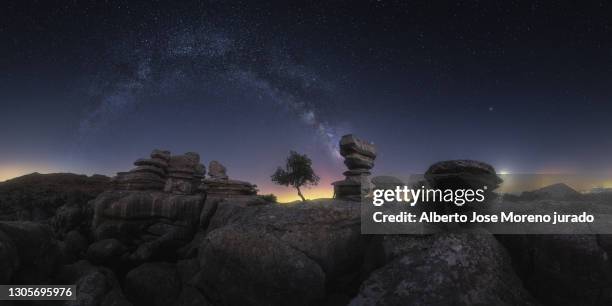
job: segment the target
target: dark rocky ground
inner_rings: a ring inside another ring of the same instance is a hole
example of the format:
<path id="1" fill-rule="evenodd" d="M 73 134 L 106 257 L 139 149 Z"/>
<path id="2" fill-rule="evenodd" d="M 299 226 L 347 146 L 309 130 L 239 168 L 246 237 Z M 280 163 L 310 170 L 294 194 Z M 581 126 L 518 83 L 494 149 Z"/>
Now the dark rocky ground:
<path id="1" fill-rule="evenodd" d="M 158 191 L 140 191 L 110 190 L 108 178 L 79 176 L 70 174 L 38 175 L 33 174 L 0 184 L 0 246 L 0 284 L 76 284 L 78 300 L 61 302 L 5 302 L 0 305 L 176 305 L 554 305 L 612 305 L 612 268 L 610 264 L 611 240 L 602 235 L 544 236 L 528 235 L 496 236 L 480 231 L 419 236 L 405 235 L 374 236 L 360 235 L 360 203 L 329 199 L 282 205 L 267 202 L 256 196 L 228 197 L 207 197 L 203 194 L 173 195 Z"/>

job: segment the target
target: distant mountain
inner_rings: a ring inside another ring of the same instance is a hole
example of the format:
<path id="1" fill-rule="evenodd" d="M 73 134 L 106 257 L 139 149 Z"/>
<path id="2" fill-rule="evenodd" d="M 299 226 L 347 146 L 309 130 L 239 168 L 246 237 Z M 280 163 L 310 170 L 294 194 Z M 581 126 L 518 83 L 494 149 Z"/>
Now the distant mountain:
<path id="1" fill-rule="evenodd" d="M 524 199 L 574 199 L 578 198 L 583 195 L 569 186 L 563 183 L 558 183 L 556 184 L 550 185 L 533 191 L 523 192 L 520 197 Z"/>
<path id="2" fill-rule="evenodd" d="M 54 215 L 57 208 L 65 204 L 75 204 L 82 205 L 110 187 L 110 178 L 102 175 L 87 176 L 69 173 L 56 173 L 48 174 L 33 173 L 5 181 L 0 183 L 0 220 L 29 220 L 40 221 L 45 220 Z"/>

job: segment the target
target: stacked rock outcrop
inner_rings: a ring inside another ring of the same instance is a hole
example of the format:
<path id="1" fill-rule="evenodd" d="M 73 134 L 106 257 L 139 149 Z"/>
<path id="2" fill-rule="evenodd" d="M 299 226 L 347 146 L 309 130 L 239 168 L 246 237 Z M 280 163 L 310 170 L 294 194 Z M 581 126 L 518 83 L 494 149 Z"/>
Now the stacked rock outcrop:
<path id="1" fill-rule="evenodd" d="M 236 180 L 230 180 L 227 174 L 226 167 L 217 161 L 210 161 L 209 167 L 208 178 L 203 181 L 201 189 L 206 192 L 208 196 L 217 197 L 249 196 L 257 194 L 257 186 L 248 182 Z"/>
<path id="2" fill-rule="evenodd" d="M 210 162 L 209 167 L 208 173 L 211 179 L 216 179 L 227 180 L 228 178 L 226 167 L 221 164 L 220 162 L 214 160 Z"/>
<path id="3" fill-rule="evenodd" d="M 369 189 L 370 184 L 368 179 L 370 172 L 374 165 L 374 161 L 376 157 L 376 150 L 373 144 L 359 139 L 351 134 L 343 136 L 340 141 L 340 154 L 345 158 L 344 163 L 349 170 L 343 173 L 346 179 L 332 183 L 334 187 L 334 193 L 336 198 L 356 200 L 360 200 L 363 189 Z"/>
<path id="4" fill-rule="evenodd" d="M 200 158 L 199 154 L 193 152 L 189 152 L 182 155 L 171 156 L 169 161 L 168 170 L 168 177 L 163 191 L 175 194 L 184 194 L 186 195 L 195 193 L 196 189 L 205 173 L 205 169 L 204 165 L 200 164 Z"/>
<path id="5" fill-rule="evenodd" d="M 127 172 L 119 172 L 115 180 L 116 188 L 123 190 L 160 190 L 164 188 L 166 181 L 168 167 L 168 163 L 170 159 L 170 152 L 161 150 L 155 150 L 151 153 L 150 158 L 137 159 L 133 164 L 137 167 Z"/>

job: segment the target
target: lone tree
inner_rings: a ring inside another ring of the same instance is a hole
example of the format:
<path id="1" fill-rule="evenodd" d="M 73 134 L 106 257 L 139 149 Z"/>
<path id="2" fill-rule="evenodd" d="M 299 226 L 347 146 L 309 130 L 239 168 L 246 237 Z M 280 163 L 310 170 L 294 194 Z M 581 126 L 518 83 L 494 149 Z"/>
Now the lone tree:
<path id="1" fill-rule="evenodd" d="M 286 161 L 285 168 L 279 167 L 271 177 L 271 180 L 277 184 L 287 186 L 292 186 L 296 188 L 299 195 L 303 202 L 306 200 L 301 192 L 300 187 L 312 185 L 313 186 L 318 184 L 320 178 L 315 174 L 312 168 L 312 160 L 306 155 L 300 154 L 294 151 L 290 151 L 290 154 Z"/>

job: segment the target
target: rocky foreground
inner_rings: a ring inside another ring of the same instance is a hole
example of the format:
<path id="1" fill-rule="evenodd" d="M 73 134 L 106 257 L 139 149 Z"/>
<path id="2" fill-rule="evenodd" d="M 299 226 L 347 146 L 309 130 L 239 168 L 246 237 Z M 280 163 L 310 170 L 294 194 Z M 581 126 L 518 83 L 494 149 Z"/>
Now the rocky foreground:
<path id="1" fill-rule="evenodd" d="M 81 203 L 72 202 L 57 207 L 52 217 L 36 221 L 0 221 L 0 284 L 76 284 L 78 300 L 55 303 L 59 305 L 176 305 L 555 305 L 612 305 L 612 269 L 610 262 L 612 239 L 603 235 L 543 236 L 495 236 L 483 231 L 421 235 L 360 235 L 360 206 L 358 202 L 338 199 L 326 199 L 288 204 L 272 203 L 257 195 L 253 185 L 228 178 L 224 167 L 215 162 L 207 177 L 197 155 L 192 154 L 173 156 L 163 151 L 154 151 L 151 158 L 137 161 L 135 169 L 123 174 L 92 200 Z M 493 169 L 476 162 L 444 163 L 446 174 L 469 170 L 488 171 L 492 180 L 496 179 Z M 32 304 L 49 305 L 50 301 Z"/>

